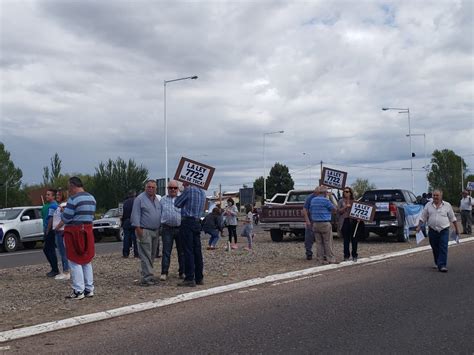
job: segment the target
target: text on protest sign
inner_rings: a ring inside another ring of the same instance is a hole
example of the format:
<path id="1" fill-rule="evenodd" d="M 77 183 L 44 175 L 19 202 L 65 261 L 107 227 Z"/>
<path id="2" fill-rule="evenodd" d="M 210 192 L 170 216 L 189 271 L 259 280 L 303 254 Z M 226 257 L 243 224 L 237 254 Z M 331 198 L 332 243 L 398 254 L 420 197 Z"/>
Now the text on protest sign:
<path id="1" fill-rule="evenodd" d="M 351 209 L 349 215 L 350 218 L 356 219 L 368 222 L 373 220 L 375 213 L 375 207 L 371 205 L 358 202 L 353 202 L 351 206 Z"/>
<path id="2" fill-rule="evenodd" d="M 342 171 L 331 169 L 324 167 L 322 173 L 322 180 L 321 185 L 323 185 L 339 189 L 343 189 L 345 186 L 346 181 L 347 177 L 347 173 Z"/>
<path id="3" fill-rule="evenodd" d="M 215 168 L 199 162 L 183 157 L 182 157 L 179 163 L 177 170 L 175 174 L 174 179 L 182 182 L 186 182 L 201 188 L 207 190 L 210 183 L 215 170 Z"/>

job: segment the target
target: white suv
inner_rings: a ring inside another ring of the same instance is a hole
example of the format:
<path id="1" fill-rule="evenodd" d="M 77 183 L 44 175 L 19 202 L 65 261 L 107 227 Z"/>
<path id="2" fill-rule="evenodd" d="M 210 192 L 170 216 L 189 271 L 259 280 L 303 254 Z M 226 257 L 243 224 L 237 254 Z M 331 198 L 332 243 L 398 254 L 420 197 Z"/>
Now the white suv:
<path id="1" fill-rule="evenodd" d="M 31 249 L 35 247 L 37 241 L 43 241 L 44 236 L 43 229 L 43 223 L 41 215 L 41 206 L 27 206 L 25 207 L 17 207 L 0 209 L 0 249 L 3 249 L 8 252 L 12 252 L 18 249 L 21 243 L 26 249 Z"/>

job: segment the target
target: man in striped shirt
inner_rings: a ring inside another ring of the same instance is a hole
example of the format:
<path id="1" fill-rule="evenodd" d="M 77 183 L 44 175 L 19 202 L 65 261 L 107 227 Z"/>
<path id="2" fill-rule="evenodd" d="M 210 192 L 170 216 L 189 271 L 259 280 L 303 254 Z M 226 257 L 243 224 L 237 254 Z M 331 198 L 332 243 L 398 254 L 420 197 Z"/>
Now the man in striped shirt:
<path id="1" fill-rule="evenodd" d="M 82 181 L 77 177 L 70 177 L 68 186 L 70 196 L 61 218 L 65 225 L 64 232 L 64 241 L 69 262 L 73 289 L 72 293 L 65 298 L 79 300 L 88 297 L 93 297 L 94 293 L 93 275 L 93 271 L 91 262 L 95 254 L 93 229 L 92 224 L 96 207 L 96 202 L 94 197 L 90 194 L 84 191 Z"/>

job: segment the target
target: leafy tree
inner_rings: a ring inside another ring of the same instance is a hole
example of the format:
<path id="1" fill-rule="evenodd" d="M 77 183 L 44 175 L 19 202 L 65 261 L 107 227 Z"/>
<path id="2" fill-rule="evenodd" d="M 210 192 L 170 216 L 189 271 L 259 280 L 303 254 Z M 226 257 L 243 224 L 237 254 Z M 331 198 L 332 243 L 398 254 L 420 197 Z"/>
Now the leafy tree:
<path id="1" fill-rule="evenodd" d="M 56 154 L 50 159 L 50 165 L 51 169 L 47 166 L 46 165 L 43 169 L 43 184 L 46 186 L 57 186 L 58 184 L 58 180 L 61 176 L 61 170 L 62 162 L 60 158 L 59 157 L 58 153 L 54 153 Z"/>
<path id="2" fill-rule="evenodd" d="M 285 193 L 294 188 L 294 182 L 289 172 L 288 167 L 284 165 L 277 162 L 271 169 L 268 177 L 266 182 L 267 194 L 267 198 L 271 198 L 275 193 Z"/>
<path id="3" fill-rule="evenodd" d="M 4 207 L 27 204 L 28 200 L 26 194 L 21 189 L 21 180 L 23 175 L 21 169 L 16 167 L 10 157 L 10 153 L 5 148 L 4 144 L 0 141 L 0 207 Z"/>
<path id="4" fill-rule="evenodd" d="M 141 165 L 139 167 L 131 158 L 128 163 L 119 157 L 114 162 L 110 159 L 105 163 L 101 162 L 97 168 L 92 180 L 92 185 L 90 189 L 96 199 L 98 207 L 107 209 L 117 207 L 119 203 L 123 201 L 130 189 L 138 191 L 142 191 L 144 182 L 147 178 L 149 170 Z"/>
<path id="5" fill-rule="evenodd" d="M 436 150 L 433 152 L 431 161 L 432 165 L 431 171 L 428 175 L 428 179 L 431 189 L 441 189 L 443 192 L 443 199 L 451 203 L 457 203 L 462 189 L 460 185 L 461 181 L 461 169 L 463 173 L 466 168 L 466 164 L 462 158 L 454 153 L 454 151 L 447 149 L 442 150 Z"/>
<path id="6" fill-rule="evenodd" d="M 357 178 L 351 185 L 352 188 L 356 197 L 358 197 L 362 196 L 365 191 L 369 190 L 376 189 L 376 185 L 372 183 L 370 183 L 368 179 L 365 179 Z"/>
<path id="7" fill-rule="evenodd" d="M 258 177 L 253 184 L 253 186 L 255 193 L 256 196 L 263 198 L 264 186 L 264 181 L 263 176 Z"/>

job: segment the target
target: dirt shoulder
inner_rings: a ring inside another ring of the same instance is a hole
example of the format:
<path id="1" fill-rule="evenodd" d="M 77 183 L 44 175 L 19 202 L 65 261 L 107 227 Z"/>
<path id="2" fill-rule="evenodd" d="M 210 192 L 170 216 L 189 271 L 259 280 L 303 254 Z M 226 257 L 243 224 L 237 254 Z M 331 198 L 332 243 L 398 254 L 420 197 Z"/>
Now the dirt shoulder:
<path id="1" fill-rule="evenodd" d="M 71 291 L 69 282 L 59 281 L 45 277 L 49 270 L 47 264 L 20 267 L 0 270 L 0 331 L 3 331 L 105 310 L 152 300 L 167 298 L 186 292 L 223 285 L 272 274 L 298 270 L 316 266 L 316 260 L 307 261 L 305 257 L 304 244 L 301 240 L 290 240 L 279 243 L 272 243 L 267 232 L 258 232 L 255 239 L 254 249 L 250 252 L 242 249 L 245 245 L 240 237 L 240 249 L 229 252 L 224 250 L 225 239 L 220 241 L 220 248 L 211 252 L 205 249 L 208 238 L 203 236 L 203 245 L 205 285 L 187 289 L 176 286 L 179 281 L 175 250 L 174 249 L 168 280 L 151 287 L 142 287 L 138 285 L 139 271 L 139 259 L 132 258 L 126 259 L 122 258 L 120 253 L 97 255 L 93 262 L 95 283 L 95 297 L 78 301 L 68 300 L 64 298 Z M 366 242 L 359 242 L 359 258 L 418 247 L 415 242 L 400 243 L 373 238 Z M 343 245 L 340 239 L 334 238 L 336 257 L 341 261 L 343 254 Z M 161 259 L 155 259 L 155 269 L 159 271 L 161 267 Z M 427 245 L 426 239 L 421 245 Z"/>

